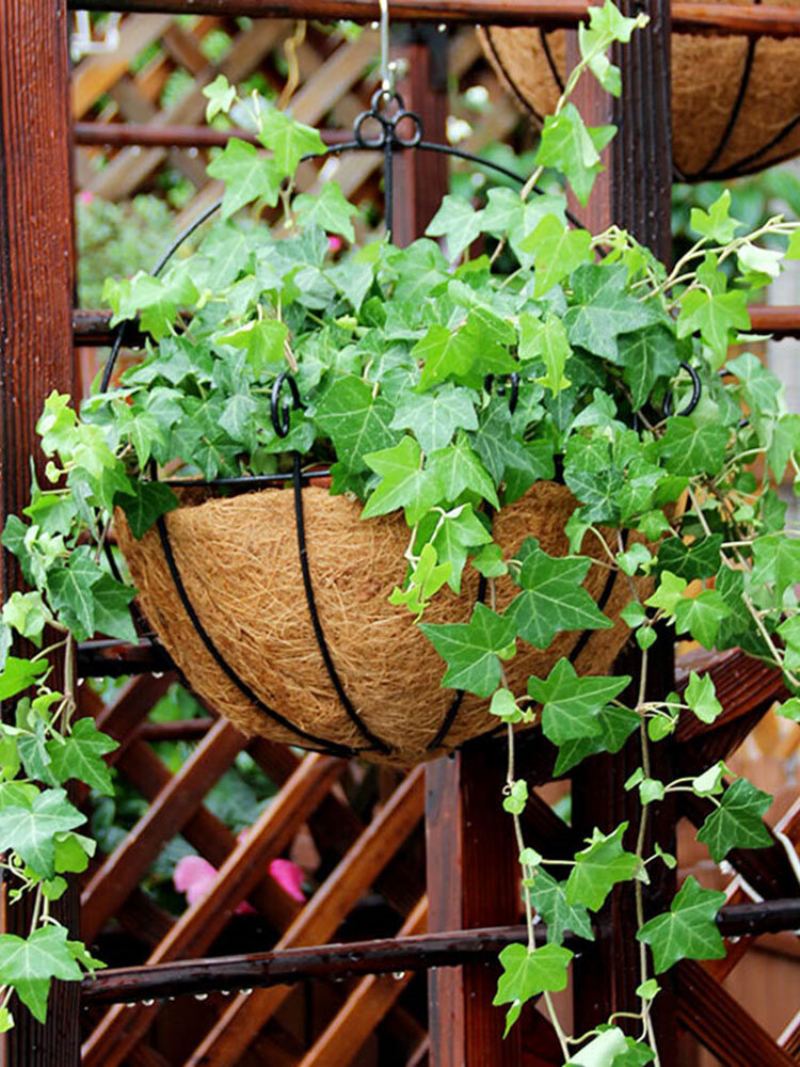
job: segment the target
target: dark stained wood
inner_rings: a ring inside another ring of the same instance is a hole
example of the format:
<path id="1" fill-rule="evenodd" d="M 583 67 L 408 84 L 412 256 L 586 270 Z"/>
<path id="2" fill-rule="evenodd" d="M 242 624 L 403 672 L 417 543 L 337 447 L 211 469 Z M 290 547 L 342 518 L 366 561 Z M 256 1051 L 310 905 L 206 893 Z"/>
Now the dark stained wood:
<path id="1" fill-rule="evenodd" d="M 796 1067 L 796 1062 L 786 1050 L 781 1048 L 725 989 L 711 978 L 699 964 L 691 961 L 683 961 L 677 967 L 678 1016 L 680 1024 L 727 1067 Z"/>
<path id="2" fill-rule="evenodd" d="M 787 338 L 795 338 L 800 336 L 800 306 L 776 306 L 754 305 L 748 308 L 753 331 L 759 333 L 771 333 L 776 339 Z"/>
<path id="3" fill-rule="evenodd" d="M 501 806 L 505 772 L 502 750 L 485 744 L 429 764 L 426 769 L 427 802 L 426 809 L 427 858 L 430 932 L 459 929 L 518 921 L 520 907 L 519 872 L 511 818 L 504 814 Z M 469 966 L 430 972 L 428 982 L 431 1067 L 517 1067 L 521 1056 L 521 1027 L 515 1027 L 503 1041 L 504 1012 L 491 1006 L 498 977 L 497 967 Z"/>
<path id="4" fill-rule="evenodd" d="M 355 904 L 420 821 L 423 811 L 423 774 L 419 767 L 406 778 L 345 857 L 310 901 L 276 946 L 278 950 L 308 943 L 331 936 Z M 250 996 L 241 995 L 233 999 L 216 1024 L 187 1061 L 184 1067 L 228 1067 L 237 1062 L 257 1034 L 288 997 L 290 991 L 286 986 L 254 991 Z"/>
<path id="5" fill-rule="evenodd" d="M 84 122 L 74 123 L 73 134 L 76 144 L 121 147 L 134 145 L 164 147 L 224 147 L 232 137 L 257 145 L 261 144 L 251 131 L 239 128 L 220 130 L 208 126 L 192 125 L 167 125 L 154 122 L 148 123 L 121 122 L 117 123 Z M 352 140 L 352 133 L 347 130 L 321 130 L 320 134 L 325 144 L 332 145 Z"/>
<path id="6" fill-rule="evenodd" d="M 371 21 L 380 17 L 378 0 L 285 0 L 267 5 L 261 0 L 71 0 L 70 6 L 96 11 L 117 10 L 128 12 L 160 12 L 303 19 Z M 513 5 L 506 0 L 396 0 L 392 5 L 392 16 L 395 21 L 490 23 L 501 25 L 524 25 L 532 23 L 550 29 L 574 26 L 586 17 L 588 5 L 580 0 L 515 0 Z M 677 31 L 793 37 L 800 35 L 800 12 L 775 6 L 739 7 L 732 4 L 676 3 L 673 9 L 673 24 Z"/>
<path id="7" fill-rule="evenodd" d="M 68 100 L 67 14 L 65 0 L 0 0 L 0 527 L 29 502 L 32 454 L 41 480 L 44 464 L 35 433 L 35 424 L 46 396 L 54 389 L 72 394 L 75 382 L 71 345 L 71 309 L 74 279 Z M 50 996 L 47 1025 L 43 1026 L 23 1007 L 16 1011 L 16 1028 L 3 1038 L 0 1056 L 5 1067 L 72 1067 L 79 1062 L 78 983 L 57 983 Z M 3 910 L 3 931 L 24 936 L 29 931 L 30 905 L 27 901 Z M 0 551 L 0 591 L 3 601 L 22 584 L 15 559 Z M 52 910 L 53 916 L 77 932 L 77 887 L 73 885 Z"/>
<path id="8" fill-rule="evenodd" d="M 87 1003 L 124 1003 L 153 998 L 274 985 L 330 976 L 347 977 L 450 966 L 467 961 L 491 961 L 504 946 L 525 939 L 525 925 L 516 925 L 456 930 L 443 933 L 415 934 L 401 931 L 396 938 L 375 939 L 236 956 L 186 960 L 103 971 L 84 981 L 82 995 Z M 793 930 L 800 924 L 800 898 L 785 899 L 723 907 L 716 922 L 724 936 L 748 936 Z M 540 923 L 536 929 L 537 942 L 546 943 L 546 927 Z M 565 944 L 578 943 L 567 933 Z"/>
<path id="9" fill-rule="evenodd" d="M 82 894 L 81 928 L 87 940 L 92 940 L 103 925 L 136 886 L 165 844 L 178 833 L 202 802 L 203 797 L 230 765 L 236 755 L 246 744 L 246 738 L 225 721 L 220 720 L 215 727 L 199 745 L 190 758 L 160 793 L 145 815 L 95 873 Z"/>
<path id="10" fill-rule="evenodd" d="M 149 958 L 148 963 L 152 965 L 187 956 L 198 955 L 207 949 L 224 927 L 237 905 L 246 898 L 262 876 L 264 864 L 281 853 L 345 768 L 344 761 L 325 756 L 312 755 L 305 758 L 291 779 L 222 865 L 218 877 L 207 896 L 187 909 Z M 115 1007 L 108 1011 L 84 1045 L 82 1067 L 114 1067 L 124 1061 L 152 1023 L 156 1010 L 142 1004 L 133 1009 Z M 304 910 L 289 930 L 302 920 L 308 909 Z M 322 889 L 312 900 L 317 901 L 325 895 Z"/>
<path id="11" fill-rule="evenodd" d="M 79 678 L 100 677 L 119 677 L 147 673 L 164 673 L 174 670 L 174 665 L 165 649 L 157 643 L 143 642 L 136 644 L 104 639 L 83 642 L 79 645 L 76 660 L 77 673 Z M 73 327 L 77 322 L 76 345 L 83 346 L 89 345 L 106 346 L 113 342 L 112 332 L 109 328 L 110 312 L 85 312 L 78 310 L 73 313 Z M 99 332 L 90 334 L 80 332 L 90 330 L 89 317 Z M 140 344 L 144 344 L 144 336 L 139 334 Z M 130 343 L 134 343 L 135 338 L 131 336 Z"/>

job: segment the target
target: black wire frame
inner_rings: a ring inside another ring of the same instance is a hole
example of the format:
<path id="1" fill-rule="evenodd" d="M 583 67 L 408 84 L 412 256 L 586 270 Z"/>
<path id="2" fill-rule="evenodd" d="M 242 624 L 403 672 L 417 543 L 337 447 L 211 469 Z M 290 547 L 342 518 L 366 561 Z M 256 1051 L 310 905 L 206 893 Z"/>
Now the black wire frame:
<path id="1" fill-rule="evenodd" d="M 370 752 L 391 755 L 391 747 L 369 729 L 350 698 L 337 670 L 317 607 L 307 548 L 302 490 L 314 480 L 324 476 L 326 471 L 303 472 L 299 453 L 292 452 L 292 473 L 212 479 L 171 479 L 165 484 L 189 488 L 197 486 L 255 489 L 291 482 L 293 487 L 298 554 L 307 606 L 317 645 L 330 681 L 347 716 L 367 744 L 360 747 L 342 745 L 305 730 L 261 699 L 250 684 L 235 671 L 217 646 L 198 613 L 186 588 L 174 551 L 166 518 L 162 516 L 157 520 L 156 528 L 169 573 L 187 616 L 206 649 L 229 680 L 260 712 L 294 736 L 301 747 L 347 758 Z M 388 121 L 375 113 L 381 91 L 373 96 L 373 108 L 356 119 L 354 140 L 328 147 L 324 153 L 307 156 L 305 160 L 325 158 L 346 152 L 383 150 L 386 230 L 391 233 L 393 218 L 393 157 L 398 151 L 417 150 L 440 153 L 484 167 L 521 186 L 526 180 L 511 169 L 452 146 L 422 140 L 422 123 L 416 115 L 405 110 L 399 97 L 399 110 Z M 281 389 L 288 384 L 294 406 L 301 406 L 295 379 L 285 371 L 275 383 L 272 399 L 273 424 L 280 437 L 289 432 L 289 407 L 281 402 Z M 218 211 L 222 203 L 221 198 L 206 209 L 182 231 L 161 257 L 152 272 L 155 277 L 161 274 L 181 246 Z M 465 691 L 457 690 L 427 751 L 434 751 L 444 745 L 464 700 Z M 101 392 L 107 391 L 126 336 L 129 319 L 118 324 L 101 380 Z M 378 138 L 371 140 L 360 134 L 365 121 L 377 118 L 383 128 Z M 403 137 L 396 131 L 400 123 L 409 121 L 414 125 L 412 137 Z M 476 596 L 477 602 L 484 602 L 487 586 L 486 578 L 480 576 Z M 518 382 L 512 378 L 509 404 L 514 407 L 518 394 Z M 112 567 L 116 570 L 116 562 L 106 545 Z M 151 478 L 157 479 L 156 465 L 151 465 Z M 571 222 L 577 226 L 577 220 L 568 213 Z"/>

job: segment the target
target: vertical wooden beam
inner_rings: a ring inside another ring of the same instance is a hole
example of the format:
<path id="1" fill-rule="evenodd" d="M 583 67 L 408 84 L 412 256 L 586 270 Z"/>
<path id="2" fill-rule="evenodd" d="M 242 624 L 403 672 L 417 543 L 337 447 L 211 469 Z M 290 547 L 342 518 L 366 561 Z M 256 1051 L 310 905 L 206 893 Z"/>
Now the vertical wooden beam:
<path id="1" fill-rule="evenodd" d="M 73 287 L 73 260 L 68 107 L 67 0 L 0 0 L 0 520 L 19 512 L 29 499 L 30 477 L 29 456 L 36 451 L 35 423 L 45 397 L 53 389 L 72 393 L 74 383 L 71 326 Z M 2 1062 L 9 1067 L 69 1067 L 79 1062 L 79 988 L 77 983 L 54 983 L 46 1027 L 40 1024 L 22 1007 L 16 1014 L 16 1027 L 7 1038 Z M 21 584 L 17 564 L 6 554 L 0 563 L 0 589 L 4 601 Z M 72 889 L 53 909 L 55 916 L 76 930 L 77 893 Z M 6 910 L 5 930 L 25 934 L 29 917 L 23 904 Z"/>
<path id="2" fill-rule="evenodd" d="M 426 768 L 427 801 L 426 818 L 429 914 L 429 931 L 460 929 L 517 922 L 520 906 L 517 852 L 513 837 L 511 819 L 502 812 L 502 791 L 505 779 L 501 745 L 472 745 L 451 759 L 439 759 Z M 503 1041 L 504 1011 L 492 1006 L 499 970 L 483 964 L 428 972 L 430 1055 L 431 1067 L 517 1067 L 522 1061 L 520 1024 Z"/>
<path id="3" fill-rule="evenodd" d="M 651 17 L 647 28 L 635 33 L 630 44 L 617 49 L 616 61 L 622 69 L 622 96 L 615 101 L 589 76 L 581 81 L 575 102 L 590 125 L 613 122 L 620 131 L 605 153 L 606 170 L 598 179 L 587 209 L 573 203 L 572 208 L 590 230 L 597 232 L 616 222 L 667 262 L 671 257 L 670 200 L 672 177 L 670 91 L 670 0 L 625 0 L 622 6 L 628 16 L 643 11 Z M 585 947 L 576 961 L 574 978 L 575 1030 L 582 1033 L 605 1021 L 612 1012 L 639 1009 L 635 991 L 640 979 L 634 894 L 631 886 L 617 889 L 601 914 L 596 942 Z M 634 737 L 618 757 L 594 757 L 573 775 L 573 825 L 579 836 L 588 836 L 595 825 L 608 832 L 625 819 L 639 822 L 639 801 L 623 790 L 628 775 L 641 764 L 639 737 Z M 663 635 L 649 653 L 648 690 L 650 697 L 663 697 L 673 684 L 673 650 L 670 636 Z M 676 1063 L 674 1000 L 668 988 L 658 1000 L 654 1020 L 663 1067 Z M 652 867 L 653 883 L 646 890 L 646 915 L 662 911 L 675 890 L 674 876 L 663 865 Z M 667 802 L 651 806 L 649 840 L 658 840 L 667 851 L 674 851 L 674 806 Z M 672 758 L 669 742 L 663 742 L 654 748 L 652 776 L 670 781 Z M 618 664 L 619 673 L 630 673 L 638 683 L 639 655 L 634 653 L 627 664 Z M 569 33 L 568 62 L 574 65 L 578 58 L 576 34 Z M 632 849 L 635 839 L 631 833 L 625 844 Z"/>

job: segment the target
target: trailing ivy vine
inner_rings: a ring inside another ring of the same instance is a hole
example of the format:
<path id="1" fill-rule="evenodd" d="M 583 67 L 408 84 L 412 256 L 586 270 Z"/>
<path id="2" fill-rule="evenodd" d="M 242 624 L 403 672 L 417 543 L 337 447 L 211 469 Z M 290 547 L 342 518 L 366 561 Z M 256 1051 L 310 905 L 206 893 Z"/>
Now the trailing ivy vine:
<path id="1" fill-rule="evenodd" d="M 544 997 L 567 1064 L 624 1065 L 659 1062 L 650 1015 L 661 974 L 681 959 L 716 959 L 726 951 L 714 919 L 725 897 L 687 878 L 666 912 L 644 921 L 648 871 L 677 862 L 647 832 L 651 805 L 688 790 L 708 806 L 698 837 L 718 863 L 734 848 L 770 844 L 762 819 L 771 798 L 719 762 L 696 776 L 663 781 L 654 776 L 651 748 L 670 736 L 685 715 L 711 724 L 722 711 L 709 675 L 692 673 L 684 691 L 651 698 L 647 654 L 662 626 L 709 649 L 739 648 L 773 665 L 796 693 L 800 668 L 800 626 L 795 585 L 800 569 L 800 543 L 776 487 L 789 467 L 799 476 L 800 415 L 786 412 L 781 384 L 752 352 L 731 356 L 730 345 L 749 343 L 748 295 L 776 278 L 785 258 L 800 259 L 800 226 L 777 216 L 749 234 L 731 214 L 729 194 L 690 216 L 696 241 L 671 270 L 616 225 L 597 235 L 568 224 L 564 196 L 532 194 L 545 169 L 559 172 L 585 204 L 614 127 L 588 128 L 569 97 L 587 72 L 616 94 L 621 80 L 607 53 L 645 25 L 606 2 L 580 31 L 581 60 L 544 127 L 534 173 L 521 194 L 494 187 L 481 211 L 459 196 L 446 196 L 424 238 L 401 250 L 382 240 L 356 247 L 357 210 L 329 180 L 314 194 L 296 194 L 293 175 L 303 156 L 324 150 L 318 134 L 256 98 L 243 102 L 263 151 L 234 137 L 208 168 L 226 187 L 221 213 L 192 254 L 155 277 L 143 273 L 105 286 L 117 322 L 137 315 L 149 339 L 143 359 L 125 372 L 115 391 L 87 399 L 79 415 L 66 396 L 52 394 L 38 424 L 47 469 L 22 516 L 7 519 L 2 543 L 18 560 L 30 591 L 14 593 L 2 609 L 0 697 L 17 705 L 1 726 L 0 847 L 13 897 L 34 899 L 28 937 L 0 935 L 1 1026 L 9 1027 L 11 993 L 43 1020 L 52 979 L 74 980 L 97 964 L 49 913 L 70 875 L 84 870 L 94 849 L 64 788 L 73 779 L 108 793 L 113 783 L 103 758 L 115 745 L 74 710 L 74 644 L 97 633 L 132 641 L 131 587 L 110 571 L 104 551 L 114 508 L 122 508 L 137 538 L 179 502 L 169 487 L 150 478 L 151 465 L 206 479 L 288 469 L 290 449 L 332 466 L 333 490 L 363 501 L 362 518 L 402 513 L 409 528 L 406 581 L 391 596 L 398 610 L 409 609 L 447 665 L 442 684 L 478 695 L 508 732 L 508 779 L 502 803 L 517 833 L 528 941 L 504 949 L 497 997 L 512 1027 L 527 1000 Z M 616 753 L 638 734 L 642 762 L 626 785 L 642 804 L 637 820 L 591 836 L 569 861 L 542 856 L 524 840 L 521 820 L 530 792 L 515 763 L 515 731 L 536 724 L 556 749 L 559 776 L 598 752 Z M 640 1007 L 624 1031 L 615 1017 L 590 1035 L 567 1035 L 550 996 L 566 987 L 572 955 L 564 936 L 593 939 L 592 920 L 617 884 L 634 884 L 641 972 Z M 605 629 L 613 624 L 582 586 L 593 560 L 581 552 L 585 541 L 601 547 L 601 566 L 630 578 L 630 599 L 622 614 L 641 657 L 633 676 L 580 676 L 565 658 L 519 693 L 509 688 L 504 667 L 523 643 L 545 650 L 561 632 Z M 578 503 L 566 527 L 572 554 L 554 559 L 530 537 L 512 559 L 495 543 L 487 513 L 516 501 L 540 480 L 562 479 Z M 429 624 L 425 609 L 444 586 L 459 594 L 467 567 L 486 577 L 490 594 L 465 623 Z M 289 438 L 277 438 L 268 413 L 272 385 L 287 366 L 297 378 L 305 408 L 292 412 Z M 235 90 L 220 78 L 206 90 L 211 117 L 238 102 Z M 507 575 L 519 590 L 505 611 L 495 603 L 494 582 Z M 485 383 L 519 375 L 517 407 Z M 272 229 L 237 211 L 278 207 L 283 219 Z M 697 380 L 702 396 L 691 414 L 680 414 Z M 781 713 L 800 720 L 800 698 L 791 696 Z M 535 916 L 546 922 L 547 944 L 536 947 Z M 18 637 L 37 647 L 30 657 L 11 650 Z M 502 275 L 496 269 L 501 248 L 514 266 Z M 493 254 L 468 255 L 477 240 Z"/>

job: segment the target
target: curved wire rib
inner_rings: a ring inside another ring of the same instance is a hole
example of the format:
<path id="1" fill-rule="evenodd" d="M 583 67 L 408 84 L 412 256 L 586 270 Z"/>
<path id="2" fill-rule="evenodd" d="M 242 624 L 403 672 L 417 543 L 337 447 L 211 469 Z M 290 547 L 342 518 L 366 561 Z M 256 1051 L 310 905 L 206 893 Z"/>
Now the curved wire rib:
<path id="1" fill-rule="evenodd" d="M 308 742 L 325 752 L 347 758 L 358 754 L 360 750 L 329 741 L 303 729 L 265 703 L 255 692 L 250 685 L 239 676 L 219 650 L 203 624 L 187 592 L 175 558 L 165 519 L 163 515 L 156 522 L 162 548 L 172 579 L 184 608 L 194 628 L 218 666 L 246 698 L 277 724 L 286 729 L 303 741 Z"/>

